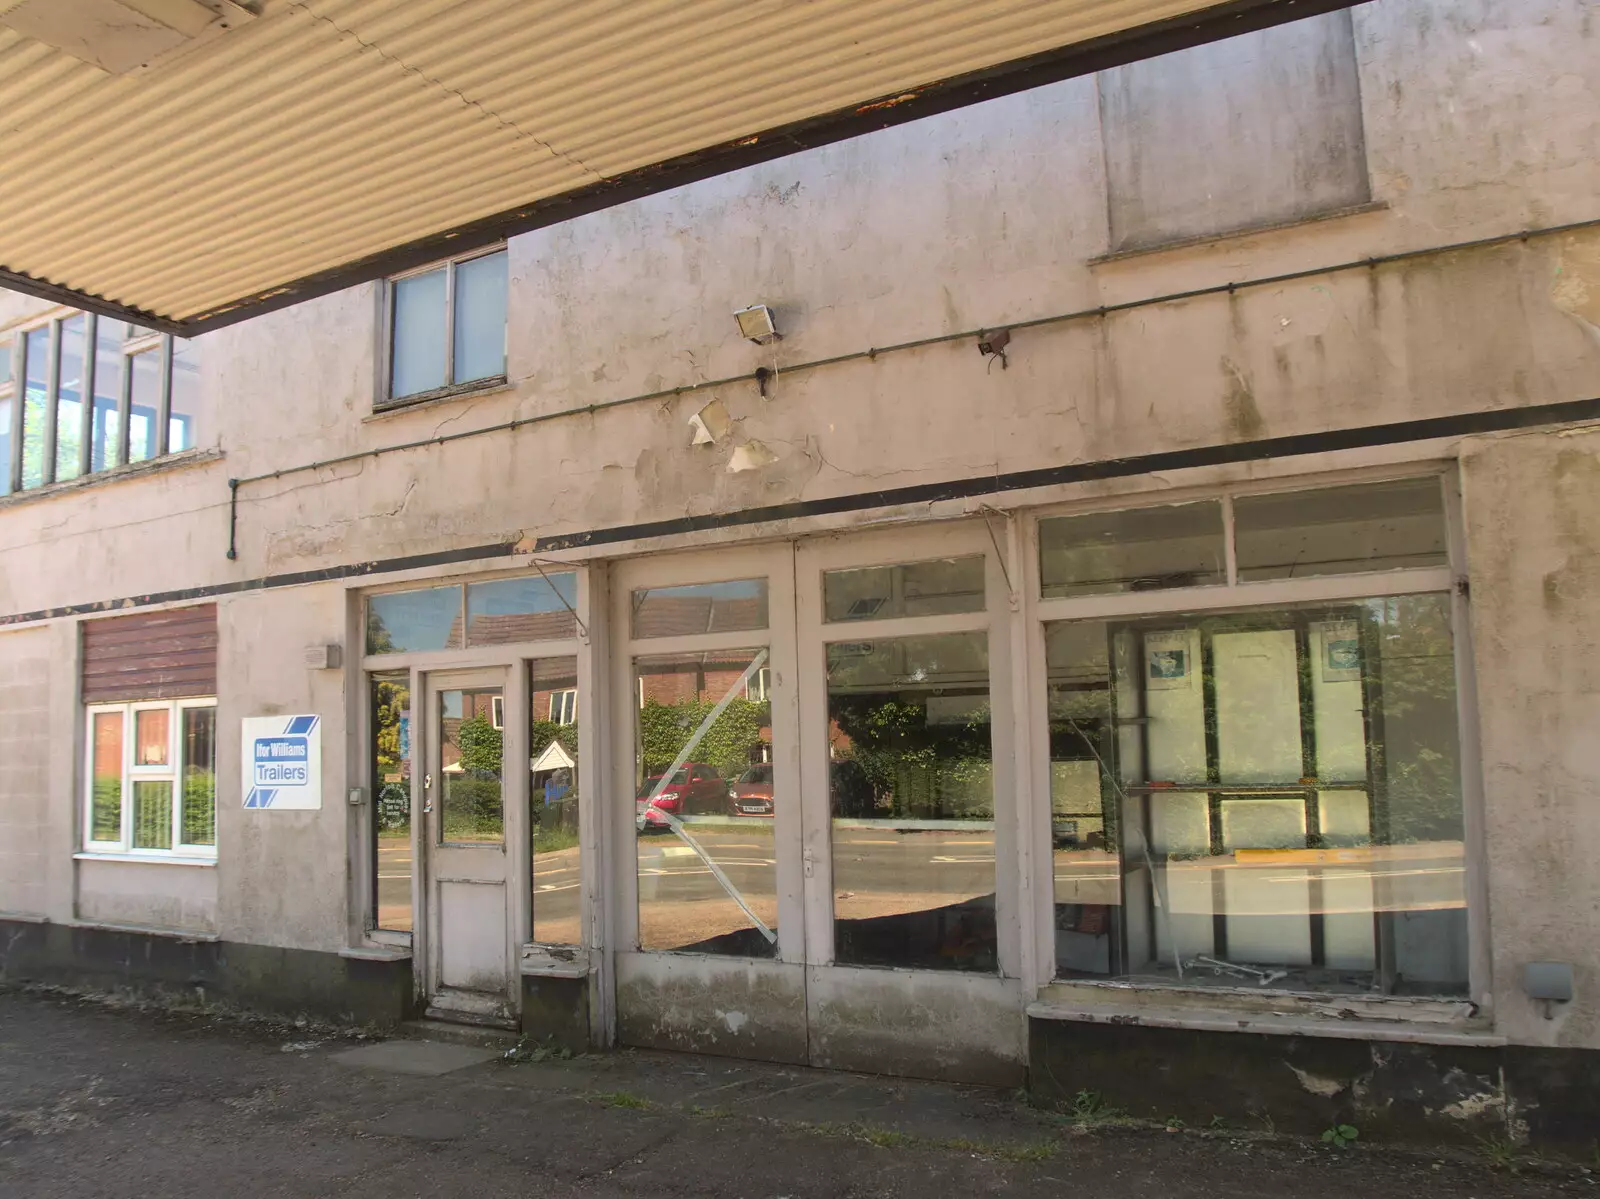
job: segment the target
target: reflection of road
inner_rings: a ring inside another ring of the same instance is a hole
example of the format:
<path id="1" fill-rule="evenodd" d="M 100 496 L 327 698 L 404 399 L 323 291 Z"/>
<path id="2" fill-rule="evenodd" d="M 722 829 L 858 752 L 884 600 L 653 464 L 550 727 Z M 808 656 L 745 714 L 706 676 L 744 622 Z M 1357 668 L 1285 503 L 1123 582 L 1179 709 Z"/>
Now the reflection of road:
<path id="1" fill-rule="evenodd" d="M 1166 882 L 1164 898 L 1174 915 L 1211 914 L 1217 892 L 1210 880 L 1217 876 L 1232 912 L 1257 914 L 1358 913 L 1465 908 L 1463 845 L 1459 841 L 1399 845 L 1317 850 L 1243 850 L 1223 856 L 1173 860 L 1164 864 L 1158 856 L 1153 863 Z M 1116 905 L 1121 901 L 1117 858 L 1103 851 L 1062 849 L 1055 852 L 1055 902 Z M 1308 884 L 1320 881 L 1320 900 Z"/>
<path id="2" fill-rule="evenodd" d="M 410 931 L 413 925 L 412 908 L 412 881 L 413 853 L 408 832 L 397 835 L 380 835 L 378 843 L 377 884 L 378 927 L 387 930 Z"/>
<path id="3" fill-rule="evenodd" d="M 994 890 L 994 833 L 988 829 L 898 828 L 886 825 L 867 827 L 840 826 L 834 829 L 834 910 L 840 919 L 859 919 L 926 910 L 991 894 Z M 693 849 L 669 833 L 640 836 L 638 844 L 641 943 L 647 948 L 679 947 L 752 926 Z M 771 927 L 777 927 L 776 868 L 771 821 L 690 822 L 689 832 L 723 872 L 748 905 Z"/>

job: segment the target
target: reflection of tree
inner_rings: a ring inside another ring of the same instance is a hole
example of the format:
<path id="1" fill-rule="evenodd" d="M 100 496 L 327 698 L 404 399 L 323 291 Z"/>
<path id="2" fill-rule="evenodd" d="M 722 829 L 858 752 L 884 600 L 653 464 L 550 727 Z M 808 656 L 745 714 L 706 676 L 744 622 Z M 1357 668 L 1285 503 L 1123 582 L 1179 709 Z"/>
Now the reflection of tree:
<path id="1" fill-rule="evenodd" d="M 369 606 L 368 612 L 366 653 L 371 654 L 379 654 L 393 652 L 396 647 L 391 633 L 387 628 L 382 616 Z"/>
<path id="2" fill-rule="evenodd" d="M 503 761 L 503 734 L 487 719 L 481 716 L 475 716 L 461 721 L 456 733 L 456 742 L 460 755 L 460 765 L 465 772 L 483 772 L 499 778 Z"/>
<path id="3" fill-rule="evenodd" d="M 851 743 L 841 758 L 855 762 L 872 786 L 874 814 L 929 818 L 988 818 L 992 813 L 990 731 L 987 704 L 961 724 L 929 724 L 925 704 L 878 694 L 832 696 L 831 716 Z"/>
<path id="4" fill-rule="evenodd" d="M 715 766 L 724 776 L 733 777 L 751 765 L 753 750 L 762 743 L 761 730 L 770 725 L 770 703 L 737 698 L 733 699 L 690 754 L 690 760 Z M 707 700 L 686 700 L 671 705 L 648 699 L 640 713 L 641 750 L 646 776 L 658 775 L 670 766 L 716 704 Z"/>
<path id="5" fill-rule="evenodd" d="M 403 681 L 375 680 L 373 716 L 375 757 L 376 814 L 380 830 L 405 829 L 410 825 L 410 790 L 406 780 L 409 765 L 402 751 L 401 730 L 410 706 L 409 684 Z M 380 629 L 382 623 L 374 618 Z"/>

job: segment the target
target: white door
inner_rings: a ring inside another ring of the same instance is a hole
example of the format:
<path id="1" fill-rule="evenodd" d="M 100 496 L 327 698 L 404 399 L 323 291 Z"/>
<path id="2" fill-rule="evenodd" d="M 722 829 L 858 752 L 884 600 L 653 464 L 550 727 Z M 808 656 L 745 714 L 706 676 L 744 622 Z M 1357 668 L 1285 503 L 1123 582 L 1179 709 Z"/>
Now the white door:
<path id="1" fill-rule="evenodd" d="M 518 812 L 508 793 L 508 765 L 516 760 L 516 722 L 507 722 L 507 671 L 437 672 L 426 675 L 427 737 L 420 847 L 426 866 L 427 941 L 426 988 L 429 1017 L 513 1025 L 518 1006 L 508 846 Z"/>

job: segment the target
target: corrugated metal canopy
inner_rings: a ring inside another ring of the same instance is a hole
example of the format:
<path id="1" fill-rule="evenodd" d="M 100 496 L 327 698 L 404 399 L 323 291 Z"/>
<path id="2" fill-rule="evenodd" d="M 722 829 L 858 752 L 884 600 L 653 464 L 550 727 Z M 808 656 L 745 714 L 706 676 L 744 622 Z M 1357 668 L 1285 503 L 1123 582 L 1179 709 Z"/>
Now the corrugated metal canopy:
<path id="1" fill-rule="evenodd" d="M 218 0 L 0 0 L 0 283 L 184 333 L 201 331 L 465 248 L 729 169 L 1046 82 L 1339 7 L 1354 0 L 865 0 L 267 0 L 240 11 Z M 202 4 L 224 16 L 187 49 L 130 69 L 145 47 L 83 35 L 73 22 L 126 6 L 157 16 Z"/>

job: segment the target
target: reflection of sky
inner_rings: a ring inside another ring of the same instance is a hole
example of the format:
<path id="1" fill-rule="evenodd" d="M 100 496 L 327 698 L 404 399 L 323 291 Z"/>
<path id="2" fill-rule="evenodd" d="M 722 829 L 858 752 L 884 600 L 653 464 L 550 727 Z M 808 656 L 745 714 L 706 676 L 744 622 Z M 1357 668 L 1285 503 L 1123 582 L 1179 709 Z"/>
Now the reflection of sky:
<path id="1" fill-rule="evenodd" d="M 565 610 L 576 604 L 576 584 L 574 573 L 551 574 L 548 581 L 542 576 L 505 579 L 468 585 L 468 619 L 480 616 L 526 614 Z"/>
<path id="2" fill-rule="evenodd" d="M 382 624 L 389 634 L 395 651 L 427 651 L 447 648 L 453 626 L 459 615 L 460 589 L 453 586 L 375 596 L 369 602 L 373 620 Z"/>

